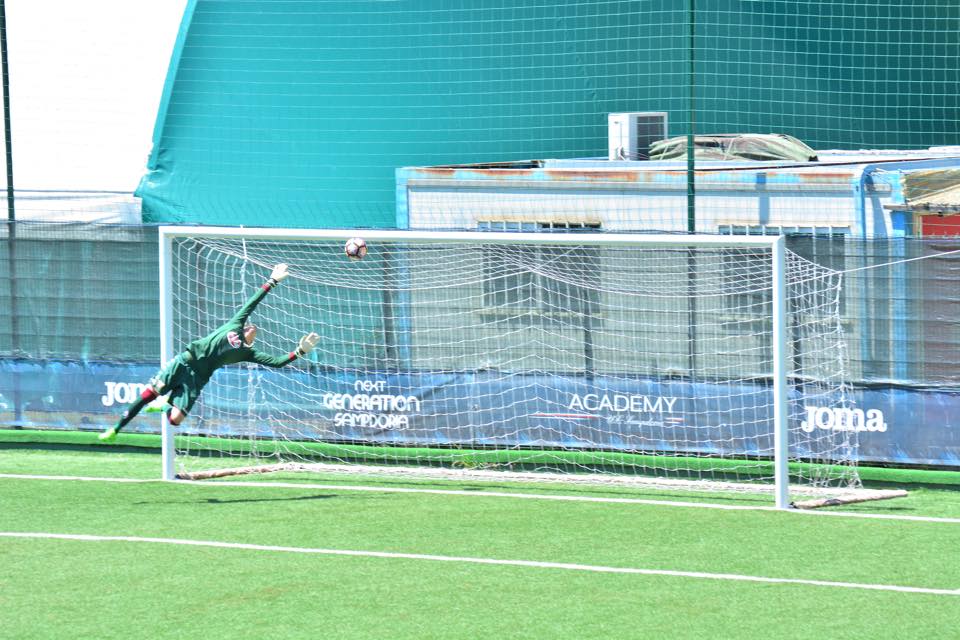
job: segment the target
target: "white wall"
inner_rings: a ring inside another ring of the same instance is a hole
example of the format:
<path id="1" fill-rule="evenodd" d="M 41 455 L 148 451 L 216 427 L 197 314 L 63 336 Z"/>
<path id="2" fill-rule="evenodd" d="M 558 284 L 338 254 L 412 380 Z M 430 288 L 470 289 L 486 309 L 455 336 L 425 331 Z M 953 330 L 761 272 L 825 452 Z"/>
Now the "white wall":
<path id="1" fill-rule="evenodd" d="M 186 0 L 10 0 L 6 1 L 15 188 L 20 190 L 85 191 L 117 191 L 127 194 L 127 201 L 143 175 L 162 89 Z M 21 219 L 41 215 L 36 196 L 24 201 Z M 77 201 L 78 218 L 85 219 L 104 204 L 86 206 Z M 59 199 L 60 204 L 43 205 L 61 209 L 59 220 L 66 216 L 73 205 Z M 6 189 L 5 167 L 0 163 L 0 181 Z"/>

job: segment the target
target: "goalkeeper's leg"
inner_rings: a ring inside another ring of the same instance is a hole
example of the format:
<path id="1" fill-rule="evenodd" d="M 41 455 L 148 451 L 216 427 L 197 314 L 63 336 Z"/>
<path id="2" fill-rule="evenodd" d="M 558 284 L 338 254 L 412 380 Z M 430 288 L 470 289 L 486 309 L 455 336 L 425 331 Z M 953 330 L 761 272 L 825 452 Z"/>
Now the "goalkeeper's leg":
<path id="1" fill-rule="evenodd" d="M 176 426 L 182 423 L 187 416 L 198 399 L 203 387 L 203 383 L 198 383 L 188 380 L 173 390 L 172 390 L 167 400 L 168 407 L 167 412 L 167 417 L 170 424 Z"/>
<path id="2" fill-rule="evenodd" d="M 183 385 L 190 377 L 190 372 L 182 353 L 166 364 L 150 382 L 148 387 L 141 393 L 140 397 L 130 404 L 118 422 L 111 428 L 100 434 L 99 439 L 108 442 L 113 441 L 116 437 L 117 433 L 138 415 L 141 411 L 161 394 L 176 390 Z"/>
<path id="3" fill-rule="evenodd" d="M 156 381 L 152 381 L 152 385 L 147 387 L 136 400 L 129 405 L 115 425 L 106 431 L 99 435 L 99 439 L 105 441 L 111 441 L 115 439 L 118 432 L 137 416 L 143 408 L 149 404 L 159 396 L 158 390 L 155 387 L 160 385 Z"/>

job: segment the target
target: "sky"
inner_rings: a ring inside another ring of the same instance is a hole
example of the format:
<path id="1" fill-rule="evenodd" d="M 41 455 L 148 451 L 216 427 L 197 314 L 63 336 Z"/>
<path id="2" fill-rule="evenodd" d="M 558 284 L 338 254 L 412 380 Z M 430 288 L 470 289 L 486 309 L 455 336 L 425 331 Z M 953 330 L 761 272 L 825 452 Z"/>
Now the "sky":
<path id="1" fill-rule="evenodd" d="M 15 190 L 86 191 L 117 191 L 132 194 L 145 170 L 160 99 L 186 0 L 6 0 L 6 9 L 14 180 Z M 0 180 L 6 189 L 5 171 L 0 171 Z"/>

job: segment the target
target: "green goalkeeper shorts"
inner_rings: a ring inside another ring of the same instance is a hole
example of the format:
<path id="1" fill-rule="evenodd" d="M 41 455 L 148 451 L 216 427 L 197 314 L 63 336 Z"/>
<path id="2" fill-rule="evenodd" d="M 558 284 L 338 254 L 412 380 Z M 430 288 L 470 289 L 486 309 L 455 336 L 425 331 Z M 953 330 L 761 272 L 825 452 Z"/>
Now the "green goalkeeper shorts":
<path id="1" fill-rule="evenodd" d="M 152 386 L 162 395 L 169 393 L 168 403 L 180 409 L 184 414 L 188 414 L 200 396 L 202 390 L 206 383 L 189 364 L 192 356 L 185 352 L 178 355 L 165 365 L 151 381 Z"/>

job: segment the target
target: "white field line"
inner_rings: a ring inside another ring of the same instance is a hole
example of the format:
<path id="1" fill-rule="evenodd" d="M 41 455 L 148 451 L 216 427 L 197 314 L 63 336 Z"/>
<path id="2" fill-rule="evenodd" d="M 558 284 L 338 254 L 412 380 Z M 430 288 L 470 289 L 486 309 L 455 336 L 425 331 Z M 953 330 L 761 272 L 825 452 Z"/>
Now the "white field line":
<path id="1" fill-rule="evenodd" d="M 127 483 L 144 483 L 153 482 L 156 480 L 105 477 L 66 476 L 52 475 L 21 474 L 0 474 L 0 479 L 6 478 L 11 479 L 40 480 L 81 481 L 97 481 Z"/>
<path id="2" fill-rule="evenodd" d="M 738 511 L 768 511 L 815 516 L 960 524 L 960 518 L 920 516 L 798 509 L 782 510 L 772 506 L 733 505 L 647 499 L 503 492 L 451 490 L 397 487 L 276 482 L 230 481 L 202 481 L 112 478 L 98 477 L 17 474 L 0 474 L 0 479 L 49 480 L 58 481 L 93 481 L 131 483 L 154 483 L 169 482 L 197 487 L 248 487 L 310 489 L 390 493 L 405 493 L 443 495 L 482 498 L 503 498 L 536 500 L 647 505 Z"/>
<path id="3" fill-rule="evenodd" d="M 167 538 L 44 533 L 40 532 L 0 532 L 0 537 L 28 539 L 48 539 L 93 542 L 120 542 L 161 544 L 272 552 L 430 561 L 464 563 L 604 573 L 675 577 L 698 579 L 797 585 L 952 596 L 960 597 L 960 590 L 881 584 L 856 583 L 788 578 L 779 578 L 733 574 L 602 566 L 571 563 L 563 563 L 406 553 L 295 547 Z"/>

